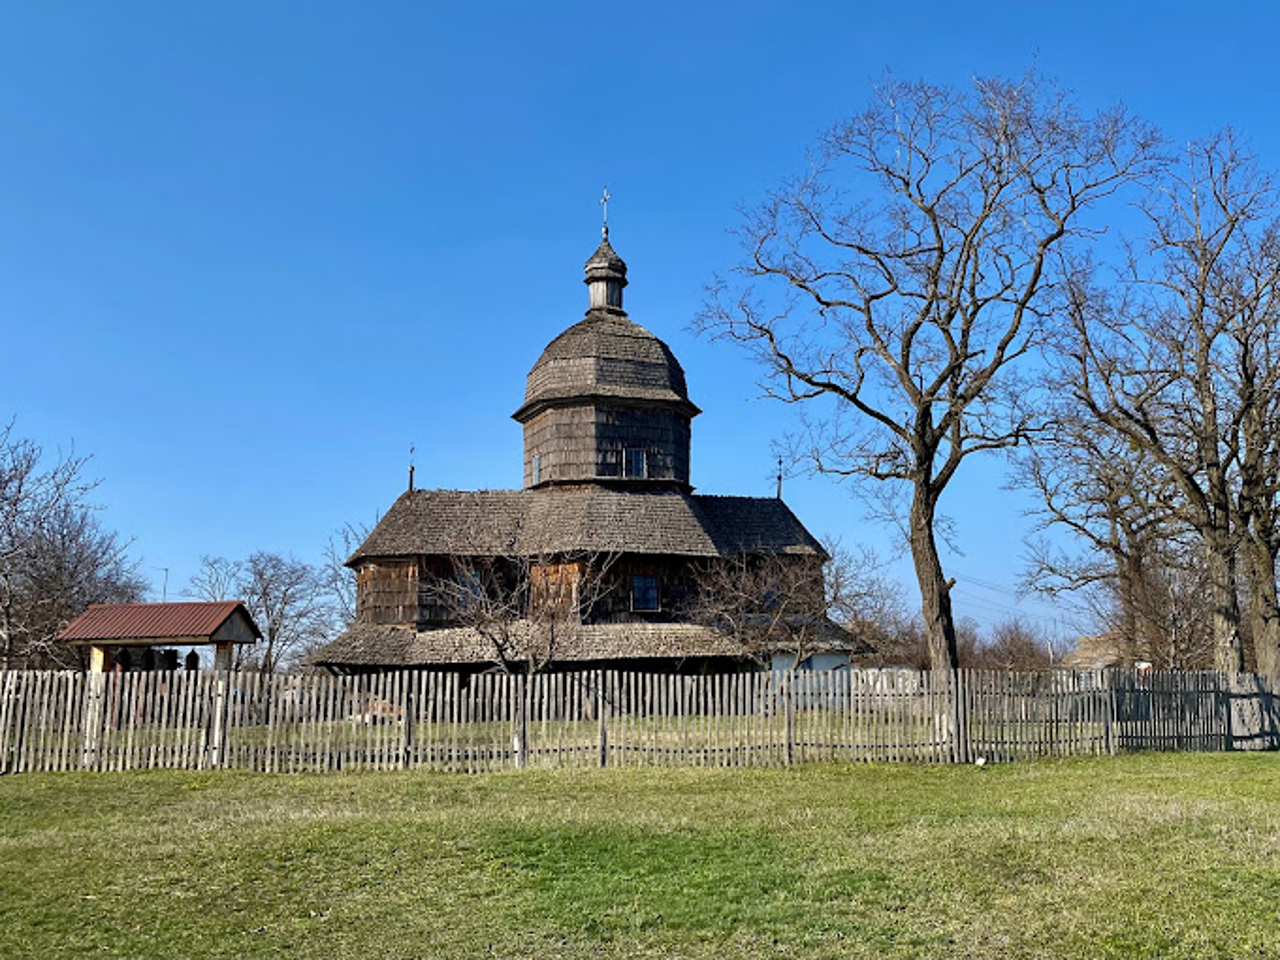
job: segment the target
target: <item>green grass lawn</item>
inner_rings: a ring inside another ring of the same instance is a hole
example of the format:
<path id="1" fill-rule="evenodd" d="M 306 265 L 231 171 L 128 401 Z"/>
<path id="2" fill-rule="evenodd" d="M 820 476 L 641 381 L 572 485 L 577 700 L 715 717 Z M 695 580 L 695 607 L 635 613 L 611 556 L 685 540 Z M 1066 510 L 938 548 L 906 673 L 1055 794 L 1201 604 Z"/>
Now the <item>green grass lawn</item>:
<path id="1" fill-rule="evenodd" d="M 1280 755 L 1142 755 L 978 767 L 831 765 L 749 770 L 684 769 L 531 771 L 472 776 L 411 773 L 275 776 L 232 772 L 28 775 L 0 779 L 0 956 L 511 956 L 1081 956 L 1280 956 Z"/>

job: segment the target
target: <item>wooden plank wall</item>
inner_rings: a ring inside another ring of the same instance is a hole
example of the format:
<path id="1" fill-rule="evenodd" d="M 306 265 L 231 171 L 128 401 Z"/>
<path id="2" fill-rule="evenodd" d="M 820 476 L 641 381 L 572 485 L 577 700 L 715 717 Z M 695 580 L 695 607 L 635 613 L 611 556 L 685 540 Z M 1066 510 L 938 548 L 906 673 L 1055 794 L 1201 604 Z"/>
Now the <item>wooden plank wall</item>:
<path id="1" fill-rule="evenodd" d="M 1000 762 L 1039 757 L 1108 754 L 1130 750 L 1206 751 L 1280 746 L 1280 725 L 1271 681 L 1253 674 L 1229 678 L 1213 673 L 1058 672 L 1031 674 L 971 671 L 940 675 L 902 670 L 843 670 L 826 673 L 748 673 L 699 677 L 608 671 L 548 674 L 527 678 L 492 673 L 473 677 L 412 671 L 349 677 L 167 672 L 93 675 L 69 672 L 0 672 L 0 774 L 32 771 L 231 768 L 283 773 L 415 768 L 471 772 L 535 766 L 758 766 L 820 761 Z"/>

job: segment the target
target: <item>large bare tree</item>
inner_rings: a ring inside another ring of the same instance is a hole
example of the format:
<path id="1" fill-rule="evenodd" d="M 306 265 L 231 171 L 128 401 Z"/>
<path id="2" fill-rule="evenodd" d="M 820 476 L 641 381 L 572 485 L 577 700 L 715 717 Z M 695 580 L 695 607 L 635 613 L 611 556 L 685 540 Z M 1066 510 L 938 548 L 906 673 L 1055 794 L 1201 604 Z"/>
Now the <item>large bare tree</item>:
<path id="1" fill-rule="evenodd" d="M 1208 580 L 1218 670 L 1237 673 L 1246 665 L 1239 604 L 1239 558 L 1243 546 L 1262 635 L 1258 662 L 1268 672 L 1276 671 L 1279 637 L 1274 626 L 1275 566 L 1273 507 L 1277 484 L 1275 392 L 1280 383 L 1274 361 L 1280 264 L 1276 242 L 1277 190 L 1228 132 L 1188 145 L 1184 163 L 1169 171 L 1144 205 L 1148 228 L 1143 241 L 1132 248 L 1122 292 L 1104 289 L 1083 266 L 1076 273 L 1070 298 L 1074 341 L 1065 352 L 1076 398 L 1092 421 L 1147 457 L 1167 478 L 1167 487 L 1175 493 L 1164 506 L 1197 535 Z"/>
<path id="2" fill-rule="evenodd" d="M 1258 671 L 1280 678 L 1280 600 L 1277 596 L 1277 559 L 1280 554 L 1280 226 L 1274 217 L 1247 241 L 1247 250 L 1238 262 L 1231 294 L 1242 314 L 1233 326 L 1237 363 L 1232 375 L 1237 401 L 1241 407 L 1240 428 L 1238 518 L 1248 584 L 1250 624 Z"/>
<path id="3" fill-rule="evenodd" d="M 907 526 L 932 666 L 951 669 L 959 662 L 949 588 L 936 537 L 939 499 L 967 456 L 1020 443 L 1031 424 L 1014 400 L 1011 367 L 1038 344 L 1055 315 L 1060 247 L 1089 237 L 1099 224 L 1086 216 L 1092 206 L 1153 168 L 1158 136 L 1119 109 L 1083 117 L 1065 94 L 1032 75 L 1021 80 L 979 79 L 963 91 L 922 83 L 885 82 L 868 109 L 823 136 L 812 171 L 773 195 L 747 219 L 742 232 L 747 254 L 735 286 L 717 282 L 700 319 L 700 327 L 753 348 L 771 373 L 766 388 L 772 396 L 813 407 L 811 441 L 796 452 L 818 471 L 898 485 L 909 499 Z"/>
<path id="4" fill-rule="evenodd" d="M 1173 492 L 1166 476 L 1152 458 L 1094 421 L 1071 397 L 1071 383 L 1054 381 L 1050 388 L 1049 421 L 1031 449 L 1018 459 L 1017 481 L 1036 495 L 1037 536 L 1032 537 L 1025 588 L 1056 599 L 1073 593 L 1094 626 L 1107 634 L 1121 662 L 1155 661 L 1154 650 L 1163 649 L 1167 632 L 1166 574 L 1170 564 L 1170 546 L 1186 530 L 1169 506 Z"/>

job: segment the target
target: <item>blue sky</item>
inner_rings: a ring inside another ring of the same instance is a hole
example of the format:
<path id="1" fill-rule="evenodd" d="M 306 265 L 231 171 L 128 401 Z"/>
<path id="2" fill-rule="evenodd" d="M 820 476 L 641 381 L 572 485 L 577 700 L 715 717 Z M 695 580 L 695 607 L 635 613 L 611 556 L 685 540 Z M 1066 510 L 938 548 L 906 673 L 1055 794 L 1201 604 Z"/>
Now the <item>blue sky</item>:
<path id="1" fill-rule="evenodd" d="M 794 410 L 758 398 L 759 369 L 730 346 L 698 340 L 687 330 L 708 281 L 735 261 L 737 212 L 803 166 L 805 149 L 824 128 L 858 109 L 883 74 L 960 84 L 975 74 L 1023 74 L 1031 65 L 1075 91 L 1088 109 L 1123 102 L 1179 142 L 1233 123 L 1271 168 L 1280 165 L 1275 93 L 1280 90 L 1280 8 L 1267 3 L 752 3 L 578 3 L 82 2 L 0 3 L 0 416 L 48 448 L 92 453 L 104 523 L 130 537 L 158 597 L 166 566 L 172 597 L 206 554 L 239 557 L 261 548 L 316 561 L 329 534 L 346 521 L 370 522 L 404 489 L 409 445 L 416 444 L 419 486 L 467 488 L 517 487 L 520 477 L 519 407 L 525 375 L 545 344 L 586 309 L 580 268 L 598 240 L 600 188 L 609 185 L 612 241 L 629 265 L 628 313 L 673 346 L 703 413 L 694 423 L 694 483 L 704 493 L 772 494 L 773 443 L 793 422 Z M 1028 525 L 1020 496 L 1002 489 L 1003 461 L 973 462 L 944 500 L 965 554 L 950 557 L 958 613 L 988 623 L 1016 610 L 1049 627 L 1066 613 L 1014 597 Z M 789 478 L 785 498 L 812 530 L 893 554 L 893 532 L 868 523 L 852 491 L 825 478 Z M 910 587 L 908 563 L 892 568 Z"/>

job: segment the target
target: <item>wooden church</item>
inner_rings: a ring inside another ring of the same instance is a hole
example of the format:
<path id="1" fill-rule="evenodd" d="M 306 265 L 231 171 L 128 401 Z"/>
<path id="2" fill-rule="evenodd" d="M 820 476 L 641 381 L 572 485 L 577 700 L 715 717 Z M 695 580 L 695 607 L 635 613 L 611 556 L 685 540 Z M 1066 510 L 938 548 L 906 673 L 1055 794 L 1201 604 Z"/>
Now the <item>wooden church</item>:
<path id="1" fill-rule="evenodd" d="M 607 225 L 602 242 L 584 266 L 590 301 L 586 316 L 550 342 L 528 374 L 524 402 L 513 416 L 524 428 L 523 489 L 489 491 L 414 490 L 403 493 L 347 562 L 357 576 L 357 618 L 352 628 L 309 658 L 313 664 L 341 673 L 412 667 L 470 672 L 496 668 L 534 670 L 600 667 L 687 672 L 743 670 L 769 662 L 720 614 L 709 615 L 705 595 L 720 569 L 762 567 L 803 573 L 820 609 L 824 550 L 781 499 L 696 495 L 690 482 L 690 424 L 700 410 L 689 399 L 683 370 L 667 344 L 627 317 L 622 301 L 628 268 L 609 243 Z M 812 647 L 814 656 L 845 663 L 854 642 L 819 610 L 821 640 Z M 755 618 L 766 620 L 772 591 L 765 586 Z"/>

